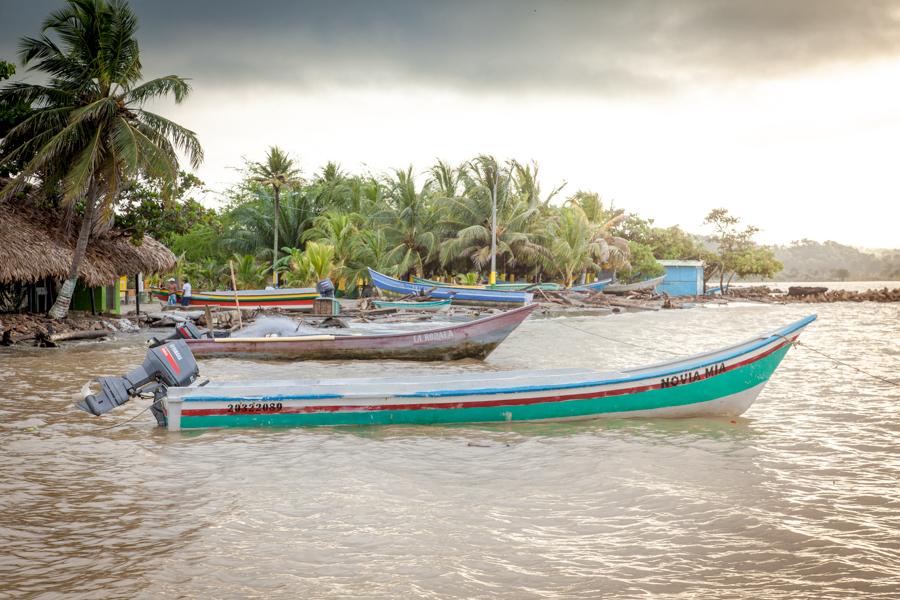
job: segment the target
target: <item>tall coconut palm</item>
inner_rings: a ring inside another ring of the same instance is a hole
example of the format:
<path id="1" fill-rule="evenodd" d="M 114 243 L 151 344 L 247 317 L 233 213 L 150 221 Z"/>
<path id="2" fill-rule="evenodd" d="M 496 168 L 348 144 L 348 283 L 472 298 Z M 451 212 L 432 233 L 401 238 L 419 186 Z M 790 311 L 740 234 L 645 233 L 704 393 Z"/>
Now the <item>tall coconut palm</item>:
<path id="1" fill-rule="evenodd" d="M 582 274 L 589 270 L 600 271 L 602 263 L 609 259 L 609 246 L 603 241 L 592 236 L 592 227 L 583 210 L 577 206 L 570 206 L 561 208 L 557 219 L 551 226 L 552 233 L 551 238 L 552 258 L 548 258 L 548 268 L 556 268 L 568 287 L 573 284 L 576 274 Z"/>
<path id="2" fill-rule="evenodd" d="M 312 224 L 319 213 L 314 190 L 304 189 L 292 189 L 281 194 L 277 221 L 278 225 L 278 233 L 276 238 L 272 213 L 274 194 L 270 189 L 255 187 L 248 198 L 243 198 L 225 213 L 226 228 L 219 242 L 231 252 L 256 254 L 260 259 L 270 259 L 271 245 L 275 239 L 284 246 L 295 247 L 301 245 L 304 234 Z"/>
<path id="3" fill-rule="evenodd" d="M 578 191 L 566 201 L 566 205 L 579 208 L 584 214 L 592 229 L 590 237 L 590 243 L 606 247 L 603 253 L 605 257 L 603 268 L 612 271 L 625 270 L 630 269 L 629 257 L 630 253 L 628 241 L 623 238 L 613 235 L 612 231 L 626 220 L 627 216 L 622 209 L 606 209 L 598 193 Z"/>
<path id="4" fill-rule="evenodd" d="M 294 166 L 294 161 L 284 152 L 276 146 L 271 146 L 267 154 L 265 162 L 255 162 L 248 164 L 253 180 L 259 183 L 272 188 L 274 195 L 274 223 L 273 230 L 274 234 L 273 253 L 273 283 L 278 286 L 278 273 L 275 267 L 278 257 L 278 242 L 280 207 L 280 196 L 282 188 L 300 183 L 300 170 Z"/>
<path id="5" fill-rule="evenodd" d="M 411 167 L 406 170 L 396 170 L 393 179 L 388 182 L 389 190 L 386 200 L 389 207 L 375 218 L 385 223 L 384 231 L 392 246 L 392 252 L 398 265 L 398 272 L 404 276 L 414 271 L 419 276 L 424 276 L 426 264 L 436 256 L 440 237 L 440 209 L 429 202 L 428 196 L 425 190 L 417 191 Z"/>
<path id="6" fill-rule="evenodd" d="M 492 236 L 492 196 L 496 184 L 497 202 L 496 255 L 506 268 L 522 271 L 527 267 L 538 263 L 538 257 L 544 250 L 537 240 L 535 229 L 539 206 L 532 206 L 530 196 L 516 194 L 509 184 L 515 177 L 515 163 L 504 173 L 492 156 L 480 156 L 469 163 L 464 173 L 465 196 L 453 200 L 452 209 L 448 211 L 447 226 L 457 233 L 443 242 L 441 249 L 441 261 L 444 266 L 462 262 L 465 268 L 472 266 L 480 270 L 490 263 Z"/>
<path id="7" fill-rule="evenodd" d="M 142 175 L 171 184 L 179 173 L 176 149 L 186 153 L 195 168 L 202 160 L 202 150 L 194 133 L 161 116 L 141 108 L 147 101 L 171 96 L 180 103 L 191 91 L 186 79 L 172 75 L 140 83 L 141 67 L 138 43 L 135 36 L 138 21 L 128 5 L 122 0 L 68 0 L 67 5 L 51 13 L 42 26 L 41 36 L 21 39 L 19 57 L 29 70 L 43 73 L 48 79 L 47 84 L 11 83 L 0 91 L 0 101 L 31 106 L 34 112 L 6 136 L 0 166 L 25 158 L 27 163 L 13 180 L 0 191 L 0 196 L 8 197 L 22 189 L 29 180 L 42 179 L 47 189 L 56 184 L 61 191 L 61 204 L 71 208 L 83 204 L 83 217 L 68 276 L 49 315 L 62 319 L 67 313 L 92 232 L 109 224 L 123 182 Z"/>

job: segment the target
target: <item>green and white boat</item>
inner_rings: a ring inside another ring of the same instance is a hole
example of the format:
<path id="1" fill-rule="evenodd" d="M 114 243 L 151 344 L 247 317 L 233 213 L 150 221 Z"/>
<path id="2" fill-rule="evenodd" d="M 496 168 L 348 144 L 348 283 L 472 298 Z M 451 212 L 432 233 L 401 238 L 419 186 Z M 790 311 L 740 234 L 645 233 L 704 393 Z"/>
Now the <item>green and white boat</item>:
<path id="1" fill-rule="evenodd" d="M 100 377 L 101 390 L 93 394 L 86 384 L 79 407 L 98 416 L 138 395 L 152 391 L 155 396 L 154 410 L 159 424 L 173 431 L 204 428 L 477 423 L 568 421 L 602 418 L 663 417 L 734 417 L 743 414 L 756 399 L 800 333 L 815 319 L 813 315 L 771 332 L 725 348 L 677 360 L 614 372 L 579 369 L 538 370 L 483 373 L 458 373 L 416 377 L 400 375 L 394 377 L 222 382 L 199 382 L 196 363 L 183 339 L 150 350 L 144 365 L 124 377 Z"/>
<path id="2" fill-rule="evenodd" d="M 374 306 L 379 309 L 386 308 L 393 308 L 401 310 L 406 310 L 430 312 L 435 312 L 448 310 L 453 302 L 450 298 L 445 300 L 429 301 L 423 301 L 419 302 L 413 301 L 398 301 L 376 300 L 372 301 Z"/>

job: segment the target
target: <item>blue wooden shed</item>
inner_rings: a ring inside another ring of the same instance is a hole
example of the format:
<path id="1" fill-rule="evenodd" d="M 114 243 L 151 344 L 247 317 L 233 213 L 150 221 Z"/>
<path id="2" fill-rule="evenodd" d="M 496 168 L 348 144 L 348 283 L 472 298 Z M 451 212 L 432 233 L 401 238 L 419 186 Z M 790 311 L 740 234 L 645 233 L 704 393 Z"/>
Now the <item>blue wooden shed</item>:
<path id="1" fill-rule="evenodd" d="M 666 269 L 665 281 L 657 287 L 657 292 L 667 294 L 671 296 L 690 296 L 703 294 L 704 264 L 702 260 L 659 260 L 658 262 Z"/>

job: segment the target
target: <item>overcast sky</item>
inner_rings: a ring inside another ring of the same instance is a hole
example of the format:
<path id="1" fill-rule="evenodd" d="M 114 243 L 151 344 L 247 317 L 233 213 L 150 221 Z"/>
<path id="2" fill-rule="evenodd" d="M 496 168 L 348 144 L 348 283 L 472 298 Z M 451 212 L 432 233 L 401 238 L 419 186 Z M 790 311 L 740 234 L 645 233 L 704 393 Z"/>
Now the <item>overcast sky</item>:
<path id="1" fill-rule="evenodd" d="M 297 157 L 306 175 L 313 175 L 328 159 L 338 161 L 345 170 L 378 172 L 411 164 L 423 172 L 437 157 L 457 163 L 481 153 L 538 162 L 544 191 L 567 181 L 566 193 L 589 188 L 618 205 L 664 224 L 702 233 L 702 219 L 711 207 L 723 206 L 761 229 L 760 241 L 782 244 L 799 238 L 830 239 L 866 247 L 900 247 L 900 3 L 868 0 L 790 0 L 565 2 L 321 1 L 132 0 L 138 19 L 145 78 L 173 73 L 191 78 L 194 91 L 185 104 L 154 107 L 198 133 L 208 157 L 198 173 L 212 190 L 224 190 L 235 178 L 243 157 L 261 159 L 268 145 L 278 144 Z M 42 19 L 61 2 L 50 0 L 0 0 L 0 59 L 15 60 L 17 39 L 38 33 Z"/>

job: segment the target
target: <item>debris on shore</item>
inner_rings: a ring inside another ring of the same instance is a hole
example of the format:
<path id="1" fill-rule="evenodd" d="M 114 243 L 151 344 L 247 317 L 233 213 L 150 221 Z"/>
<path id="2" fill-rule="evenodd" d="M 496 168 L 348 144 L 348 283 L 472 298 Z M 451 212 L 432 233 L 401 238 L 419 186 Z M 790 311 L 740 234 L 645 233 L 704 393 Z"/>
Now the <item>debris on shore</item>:
<path id="1" fill-rule="evenodd" d="M 44 315 L 30 314 L 0 314 L 0 346 L 25 345 L 55 348 L 60 342 L 106 338 L 118 333 L 131 333 L 139 331 L 141 326 L 156 329 L 174 327 L 186 321 L 219 331 L 235 331 L 254 322 L 257 318 L 278 316 L 294 318 L 299 325 L 315 328 L 346 326 L 346 322 L 369 323 L 405 323 L 437 319 L 470 320 L 496 313 L 504 309 L 496 307 L 455 305 L 446 313 L 424 313 L 394 308 L 375 308 L 367 298 L 358 300 L 342 299 L 340 318 L 281 308 L 181 307 L 167 307 L 159 311 L 142 313 L 138 319 L 110 316 L 95 316 L 71 310 L 67 319 L 55 320 Z M 727 304 L 731 302 L 757 302 L 771 304 L 851 302 L 900 302 L 900 288 L 871 289 L 863 291 L 831 290 L 826 287 L 793 286 L 783 290 L 762 285 L 733 287 L 724 294 L 672 298 L 652 292 L 633 292 L 622 295 L 605 294 L 601 292 L 578 293 L 537 290 L 534 300 L 541 306 L 535 314 L 543 317 L 606 315 L 616 313 L 688 308 L 701 304 Z"/>
<path id="2" fill-rule="evenodd" d="M 786 291 L 777 288 L 773 289 L 766 286 L 752 286 L 750 287 L 739 287 L 730 289 L 722 299 L 749 300 L 781 304 L 794 303 L 871 302 L 885 303 L 890 302 L 900 302 L 900 288 L 892 288 L 870 289 L 862 291 L 842 290 L 832 290 L 826 287 L 792 286 Z"/>
<path id="3" fill-rule="evenodd" d="M 105 338 L 119 332 L 132 333 L 140 330 L 130 319 L 118 317 L 85 315 L 75 311 L 70 311 L 66 319 L 56 320 L 44 315 L 9 313 L 0 314 L 0 346 L 8 346 L 18 344 L 30 345 L 42 347 L 56 347 L 59 342 L 68 341 Z"/>

